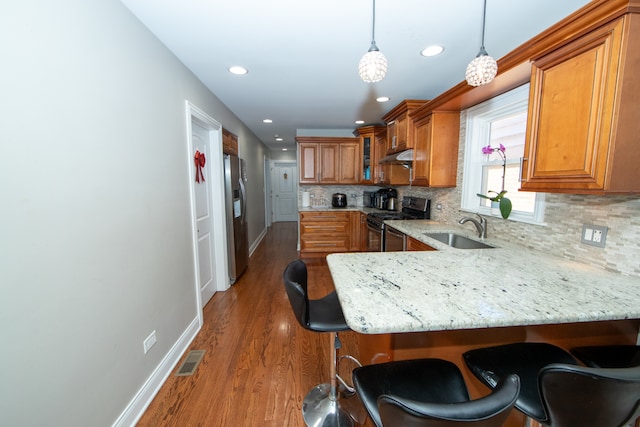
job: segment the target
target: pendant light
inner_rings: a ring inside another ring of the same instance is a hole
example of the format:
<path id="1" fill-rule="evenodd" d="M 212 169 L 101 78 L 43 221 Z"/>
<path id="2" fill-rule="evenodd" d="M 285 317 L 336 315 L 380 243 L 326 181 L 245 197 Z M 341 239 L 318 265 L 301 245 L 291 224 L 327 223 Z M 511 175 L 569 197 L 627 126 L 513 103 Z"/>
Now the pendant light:
<path id="1" fill-rule="evenodd" d="M 368 83 L 372 83 L 380 81 L 385 77 L 387 69 L 387 59 L 379 50 L 375 42 L 375 0 L 373 0 L 373 11 L 372 38 L 371 45 L 367 53 L 360 59 L 358 70 L 360 76 L 363 81 Z"/>
<path id="2" fill-rule="evenodd" d="M 467 83 L 472 86 L 480 86 L 491 82 L 497 74 L 497 63 L 495 59 L 488 55 L 485 49 L 484 45 L 486 10 L 486 0 L 484 0 L 484 4 L 482 26 L 482 41 L 480 50 L 477 56 L 468 64 L 465 75 Z"/>

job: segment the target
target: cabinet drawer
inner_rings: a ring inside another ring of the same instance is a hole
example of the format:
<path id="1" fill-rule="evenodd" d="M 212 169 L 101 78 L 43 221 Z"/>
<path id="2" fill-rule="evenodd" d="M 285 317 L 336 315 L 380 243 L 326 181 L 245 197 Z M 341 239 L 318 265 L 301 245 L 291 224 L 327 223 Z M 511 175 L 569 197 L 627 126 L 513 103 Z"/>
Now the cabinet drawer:
<path id="1" fill-rule="evenodd" d="M 301 212 L 300 217 L 301 223 L 313 221 L 314 222 L 320 221 L 335 222 L 350 222 L 349 212 L 318 211 L 320 212 Z"/>
<path id="2" fill-rule="evenodd" d="M 345 252 L 349 250 L 349 242 L 350 240 L 348 236 L 342 237 L 325 237 L 325 238 L 314 236 L 304 236 L 301 240 L 301 251 L 306 252 L 317 252 L 321 253 L 338 252 Z"/>
<path id="3" fill-rule="evenodd" d="M 300 227 L 301 236 L 314 235 L 312 236 L 321 235 L 335 235 L 346 236 L 349 231 L 349 223 L 345 222 L 307 222 L 301 222 Z"/>

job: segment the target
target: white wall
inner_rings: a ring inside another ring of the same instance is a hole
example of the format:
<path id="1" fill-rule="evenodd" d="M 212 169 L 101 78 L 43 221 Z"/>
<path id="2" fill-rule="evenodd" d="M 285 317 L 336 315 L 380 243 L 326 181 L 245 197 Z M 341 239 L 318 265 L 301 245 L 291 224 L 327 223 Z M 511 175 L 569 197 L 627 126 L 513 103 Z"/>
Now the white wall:
<path id="1" fill-rule="evenodd" d="M 4 3 L 0 21 L 0 50 L 2 57 L 0 88 L 0 333 L 0 425 L 107 426 L 118 418 L 197 314 L 194 282 L 188 189 L 191 181 L 185 131 L 185 98 L 192 102 L 240 137 L 242 153 L 249 165 L 249 178 L 261 192 L 264 147 L 232 113 L 193 76 L 120 2 L 113 0 L 63 0 L 55 2 L 24 0 Z M 250 195 L 250 203 L 263 204 L 251 212 L 250 239 L 264 228 L 264 198 Z M 142 354 L 142 341 L 155 329 L 159 340 L 147 355 Z"/>

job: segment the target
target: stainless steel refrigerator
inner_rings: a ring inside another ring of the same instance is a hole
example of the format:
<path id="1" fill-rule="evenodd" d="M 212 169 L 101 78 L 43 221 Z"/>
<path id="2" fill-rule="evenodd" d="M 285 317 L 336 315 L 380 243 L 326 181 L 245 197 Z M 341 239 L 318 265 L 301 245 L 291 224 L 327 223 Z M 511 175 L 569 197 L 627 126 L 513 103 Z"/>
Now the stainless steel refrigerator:
<path id="1" fill-rule="evenodd" d="M 241 159 L 234 155 L 224 154 L 224 161 L 226 220 L 227 226 L 228 256 L 230 283 L 233 284 L 247 268 L 249 256 L 248 231 L 247 228 L 247 201 L 245 187 L 245 176 L 244 160 Z"/>

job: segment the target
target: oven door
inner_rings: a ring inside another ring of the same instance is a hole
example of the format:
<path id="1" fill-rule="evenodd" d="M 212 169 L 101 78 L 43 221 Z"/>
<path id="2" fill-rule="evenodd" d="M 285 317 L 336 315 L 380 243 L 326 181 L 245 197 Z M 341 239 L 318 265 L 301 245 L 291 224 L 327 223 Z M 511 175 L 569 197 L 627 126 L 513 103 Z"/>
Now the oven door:
<path id="1" fill-rule="evenodd" d="M 384 232 L 384 252 L 402 251 L 406 251 L 406 235 L 391 227 L 385 225 Z"/>
<path id="2" fill-rule="evenodd" d="M 371 223 L 367 222 L 367 245 L 366 252 L 381 252 L 383 248 L 382 245 L 382 236 L 383 238 L 382 230 L 377 226 L 371 224 Z"/>

